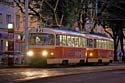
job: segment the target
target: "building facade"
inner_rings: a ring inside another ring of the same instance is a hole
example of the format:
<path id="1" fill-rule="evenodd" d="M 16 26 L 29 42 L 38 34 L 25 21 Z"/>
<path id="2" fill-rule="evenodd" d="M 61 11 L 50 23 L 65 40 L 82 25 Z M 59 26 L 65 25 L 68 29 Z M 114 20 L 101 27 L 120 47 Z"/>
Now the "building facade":
<path id="1" fill-rule="evenodd" d="M 0 0 L 0 52 L 8 51 L 9 40 L 10 41 L 14 40 L 13 39 L 13 34 L 11 33 L 8 34 L 8 24 L 10 23 L 14 23 L 14 9 L 13 0 Z"/>
<path id="2" fill-rule="evenodd" d="M 24 36 L 25 32 L 24 33 L 25 29 L 25 14 L 21 12 L 19 6 L 18 8 L 17 4 L 14 3 L 14 26 L 15 24 L 14 28 L 15 38 L 14 36 L 15 42 L 14 41 L 15 46 L 14 44 L 15 48 L 14 46 L 15 51 L 21 51 L 23 54 L 25 51 L 25 34 Z M 38 23 L 35 18 L 35 21 L 34 18 L 30 16 L 28 16 L 28 30 L 29 30 L 38 26 Z"/>

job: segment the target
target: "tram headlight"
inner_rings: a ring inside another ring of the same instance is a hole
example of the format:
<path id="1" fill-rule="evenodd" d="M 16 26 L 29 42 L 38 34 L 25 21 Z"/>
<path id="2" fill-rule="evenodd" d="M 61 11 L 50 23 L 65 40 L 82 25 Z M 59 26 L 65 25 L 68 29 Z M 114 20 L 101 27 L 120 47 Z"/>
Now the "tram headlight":
<path id="1" fill-rule="evenodd" d="M 52 52 L 49 54 L 53 56 L 55 54 Z"/>
<path id="2" fill-rule="evenodd" d="M 44 50 L 42 52 L 42 56 L 47 57 L 48 53 L 48 51 Z"/>
<path id="3" fill-rule="evenodd" d="M 92 51 L 89 55 L 91 58 L 93 55 Z"/>
<path id="4" fill-rule="evenodd" d="M 34 55 L 33 51 L 29 50 L 31 51 L 29 51 L 25 54 L 28 54 L 26 55 L 32 57 Z"/>

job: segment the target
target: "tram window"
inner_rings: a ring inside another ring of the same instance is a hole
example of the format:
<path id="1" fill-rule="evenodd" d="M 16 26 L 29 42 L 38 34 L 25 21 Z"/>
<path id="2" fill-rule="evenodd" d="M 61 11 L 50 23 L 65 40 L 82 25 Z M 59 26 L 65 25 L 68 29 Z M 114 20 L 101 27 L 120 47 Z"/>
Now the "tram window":
<path id="1" fill-rule="evenodd" d="M 37 36 L 36 39 L 36 43 L 40 43 L 41 39 L 40 41 L 40 37 Z"/>
<path id="2" fill-rule="evenodd" d="M 61 35 L 60 38 L 60 43 L 62 46 L 66 46 L 67 42 L 66 44 L 66 35 Z"/>
<path id="3" fill-rule="evenodd" d="M 48 39 L 46 39 L 46 43 L 49 38 L 49 45 L 54 45 L 55 40 L 54 39 L 54 35 L 49 35 Z"/>
<path id="4" fill-rule="evenodd" d="M 81 47 L 80 44 L 80 38 L 82 37 L 78 37 L 78 46 Z"/>
<path id="5" fill-rule="evenodd" d="M 100 48 L 104 48 L 103 40 L 100 40 Z"/>
<path id="6" fill-rule="evenodd" d="M 96 48 L 100 48 L 100 44 L 99 40 L 96 40 Z"/>
<path id="7" fill-rule="evenodd" d="M 67 42 L 68 46 L 72 46 L 71 36 L 67 36 Z"/>
<path id="8" fill-rule="evenodd" d="M 85 42 L 82 41 L 82 37 L 79 38 L 79 43 L 80 47 L 83 47 L 83 43 Z"/>
<path id="9" fill-rule="evenodd" d="M 108 41 L 106 41 L 106 49 L 108 49 L 108 45 L 109 47 L 108 42 Z"/>
<path id="10" fill-rule="evenodd" d="M 54 36 L 53 34 L 49 34 L 43 33 L 45 34 L 39 33 L 32 33 L 31 35 L 30 33 L 29 40 L 29 44 L 34 45 L 54 45 L 54 39 L 55 41 Z"/>
<path id="11" fill-rule="evenodd" d="M 93 47 L 93 43 L 94 43 L 93 39 L 87 39 L 87 47 L 92 48 Z"/>
<path id="12" fill-rule="evenodd" d="M 87 39 L 80 37 L 80 41 L 79 44 L 80 42 L 80 47 L 85 47 L 86 45 L 86 40 Z"/>
<path id="13" fill-rule="evenodd" d="M 113 42 L 109 41 L 109 49 L 113 49 L 114 47 Z"/>
<path id="14" fill-rule="evenodd" d="M 94 41 L 94 48 L 96 48 L 96 39 L 94 39 L 93 43 Z"/>
<path id="15" fill-rule="evenodd" d="M 114 49 L 114 45 L 112 41 L 111 43 L 112 47 L 112 49 Z"/>
<path id="16" fill-rule="evenodd" d="M 75 47 L 79 47 L 79 38 L 77 37 L 75 37 Z"/>
<path id="17" fill-rule="evenodd" d="M 111 49 L 110 42 L 108 42 L 108 49 Z"/>
<path id="18" fill-rule="evenodd" d="M 63 42 L 63 35 L 60 35 L 60 45 L 63 46 L 64 45 Z"/>
<path id="19" fill-rule="evenodd" d="M 30 38 L 29 43 L 30 44 L 32 45 L 36 43 L 35 38 L 35 36 L 31 34 L 29 37 Z"/>
<path id="20" fill-rule="evenodd" d="M 72 46 L 75 47 L 75 37 L 72 37 L 71 39 L 72 43 Z"/>
<path id="21" fill-rule="evenodd" d="M 109 43 L 108 45 L 108 41 L 105 41 L 105 49 L 108 49 Z"/>
<path id="22" fill-rule="evenodd" d="M 99 48 L 103 48 L 102 40 L 97 40 L 97 47 Z"/>
<path id="23" fill-rule="evenodd" d="M 110 49 L 110 43 L 111 42 L 107 41 L 107 49 Z"/>
<path id="24" fill-rule="evenodd" d="M 102 48 L 105 49 L 105 42 L 106 41 L 102 40 Z"/>
<path id="25" fill-rule="evenodd" d="M 60 35 L 56 35 L 56 45 L 60 45 L 61 36 Z"/>

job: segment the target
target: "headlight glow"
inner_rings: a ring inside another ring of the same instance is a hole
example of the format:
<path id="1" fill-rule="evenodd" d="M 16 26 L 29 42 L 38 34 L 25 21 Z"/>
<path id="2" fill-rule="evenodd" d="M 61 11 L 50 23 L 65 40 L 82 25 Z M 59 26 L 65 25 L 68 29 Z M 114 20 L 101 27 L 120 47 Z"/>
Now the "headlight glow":
<path id="1" fill-rule="evenodd" d="M 93 55 L 93 53 L 91 53 L 88 55 L 92 57 Z"/>
<path id="2" fill-rule="evenodd" d="M 32 57 L 34 53 L 32 52 L 34 51 L 28 51 L 26 54 L 31 57 L 31 55 Z"/>
<path id="3" fill-rule="evenodd" d="M 42 52 L 42 56 L 46 57 L 48 54 L 49 53 L 45 50 L 43 51 Z"/>
<path id="4" fill-rule="evenodd" d="M 54 55 L 53 51 L 52 53 L 51 51 L 51 55 Z"/>

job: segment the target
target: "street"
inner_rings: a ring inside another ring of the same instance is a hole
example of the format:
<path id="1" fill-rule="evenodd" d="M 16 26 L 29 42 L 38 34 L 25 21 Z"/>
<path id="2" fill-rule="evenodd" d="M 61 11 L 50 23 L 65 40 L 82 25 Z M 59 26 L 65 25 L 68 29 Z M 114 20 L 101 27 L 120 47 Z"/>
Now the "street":
<path id="1" fill-rule="evenodd" d="M 10 68 L 0 69 L 0 83 L 8 83 L 19 82 L 23 82 L 28 80 L 30 81 L 35 79 L 35 80 L 43 78 L 47 78 L 57 76 L 67 75 L 71 75 L 85 73 L 99 72 L 101 71 L 114 70 L 125 69 L 125 65 L 123 64 L 113 64 L 115 65 L 103 66 L 87 66 L 75 67 L 59 68 Z"/>
<path id="2" fill-rule="evenodd" d="M 29 82 L 22 82 L 25 83 L 125 83 L 125 70 L 120 70 L 118 71 L 111 71 L 103 72 L 91 73 L 83 74 L 73 75 L 65 76 L 50 78 L 44 79 L 31 81 Z"/>

